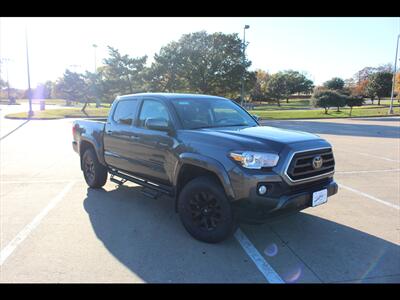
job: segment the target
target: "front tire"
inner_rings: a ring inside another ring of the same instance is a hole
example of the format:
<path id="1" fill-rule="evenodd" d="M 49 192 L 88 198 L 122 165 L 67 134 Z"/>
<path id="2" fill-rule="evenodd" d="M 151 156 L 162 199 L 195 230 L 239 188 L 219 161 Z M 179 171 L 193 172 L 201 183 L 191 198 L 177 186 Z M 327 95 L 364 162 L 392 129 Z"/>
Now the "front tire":
<path id="1" fill-rule="evenodd" d="M 233 234 L 237 227 L 231 205 L 224 191 L 219 183 L 211 177 L 203 176 L 191 181 L 185 185 L 179 196 L 178 203 L 178 211 L 182 224 L 192 237 L 198 240 L 209 243 L 217 243 L 224 240 Z"/>
<path id="2" fill-rule="evenodd" d="M 84 153 L 82 159 L 82 167 L 85 180 L 89 187 L 94 188 L 100 188 L 106 184 L 108 172 L 106 167 L 101 164 L 98 160 L 96 155 L 93 149 L 89 148 Z"/>

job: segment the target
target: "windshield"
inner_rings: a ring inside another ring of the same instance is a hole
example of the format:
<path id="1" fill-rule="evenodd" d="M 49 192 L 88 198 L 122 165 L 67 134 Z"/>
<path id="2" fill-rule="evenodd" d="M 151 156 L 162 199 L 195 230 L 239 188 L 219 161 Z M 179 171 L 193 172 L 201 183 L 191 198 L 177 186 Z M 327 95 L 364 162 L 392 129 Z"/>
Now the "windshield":
<path id="1" fill-rule="evenodd" d="M 181 99 L 173 99 L 172 102 L 185 129 L 193 129 L 217 127 L 240 126 L 257 126 L 256 122 L 244 109 L 227 99 L 205 98 L 197 99 L 183 98 Z"/>

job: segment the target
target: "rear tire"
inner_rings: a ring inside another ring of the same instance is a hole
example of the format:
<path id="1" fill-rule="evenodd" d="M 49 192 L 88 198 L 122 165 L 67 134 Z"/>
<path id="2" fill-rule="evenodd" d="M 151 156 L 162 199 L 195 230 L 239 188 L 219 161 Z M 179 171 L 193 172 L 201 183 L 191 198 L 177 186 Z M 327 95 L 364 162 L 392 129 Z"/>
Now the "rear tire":
<path id="1" fill-rule="evenodd" d="M 226 196 L 224 191 L 219 182 L 210 177 L 204 176 L 194 179 L 185 185 L 179 196 L 178 203 L 178 211 L 182 224 L 192 237 L 198 240 L 208 243 L 217 243 L 224 240 L 233 234 L 237 227 L 231 204 Z"/>
<path id="2" fill-rule="evenodd" d="M 84 153 L 82 157 L 82 167 L 85 180 L 89 187 L 94 188 L 100 188 L 106 184 L 107 178 L 108 173 L 107 168 L 98 161 L 97 156 L 92 148 L 88 148 Z"/>

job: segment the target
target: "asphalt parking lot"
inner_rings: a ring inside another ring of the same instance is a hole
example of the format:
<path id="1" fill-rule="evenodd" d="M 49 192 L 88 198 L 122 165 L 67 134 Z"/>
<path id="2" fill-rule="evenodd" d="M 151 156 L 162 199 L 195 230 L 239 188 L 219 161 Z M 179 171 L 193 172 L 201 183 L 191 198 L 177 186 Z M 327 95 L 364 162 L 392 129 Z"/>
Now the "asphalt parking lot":
<path id="1" fill-rule="evenodd" d="M 270 126 L 313 132 L 327 139 L 333 146 L 336 162 L 336 179 L 340 186 L 338 194 L 328 199 L 326 204 L 262 225 L 241 225 L 239 233 L 222 243 L 211 245 L 196 241 L 184 230 L 174 209 L 174 202 L 166 197 L 155 199 L 144 196 L 136 184 L 119 187 L 109 181 L 102 190 L 88 189 L 79 168 L 79 157 L 71 148 L 71 119 L 48 121 L 20 121 L 3 119 L 8 107 L 1 104 L 0 135 L 0 189 L 1 261 L 0 282 L 119 282 L 184 283 L 188 282 L 235 283 L 269 283 L 274 276 L 287 283 L 378 282 L 400 282 L 400 118 L 284 121 L 264 121 Z M 247 248 L 242 246 L 243 236 L 247 242 Z M 259 255 L 254 263 L 254 253 Z"/>

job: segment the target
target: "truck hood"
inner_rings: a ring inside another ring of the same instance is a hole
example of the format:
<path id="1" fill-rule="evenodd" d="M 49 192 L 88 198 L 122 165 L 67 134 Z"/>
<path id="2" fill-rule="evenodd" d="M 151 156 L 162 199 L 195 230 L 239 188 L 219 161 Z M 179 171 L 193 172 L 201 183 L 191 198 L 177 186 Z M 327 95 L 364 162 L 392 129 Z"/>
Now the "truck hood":
<path id="1" fill-rule="evenodd" d="M 254 127 L 227 127 L 209 128 L 201 129 L 201 133 L 214 136 L 217 138 L 226 139 L 238 142 L 244 142 L 245 144 L 252 143 L 258 149 L 257 145 L 261 146 L 265 146 L 266 143 L 270 144 L 274 144 L 275 148 L 281 148 L 287 144 L 310 141 L 321 140 L 319 136 L 310 133 L 292 130 L 281 129 L 268 126 L 258 126 Z"/>

